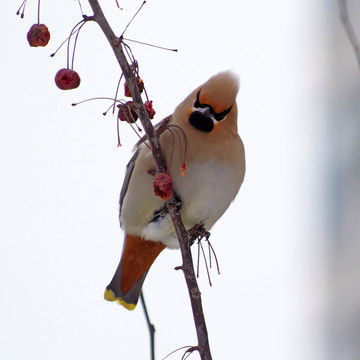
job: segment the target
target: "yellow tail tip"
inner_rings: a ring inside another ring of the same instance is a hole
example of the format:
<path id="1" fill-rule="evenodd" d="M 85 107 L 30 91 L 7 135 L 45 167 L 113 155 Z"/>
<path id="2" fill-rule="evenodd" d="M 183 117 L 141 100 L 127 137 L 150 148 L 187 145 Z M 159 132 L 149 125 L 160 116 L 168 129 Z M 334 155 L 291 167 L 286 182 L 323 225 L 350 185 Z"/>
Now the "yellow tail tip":
<path id="1" fill-rule="evenodd" d="M 116 301 L 116 298 L 114 292 L 110 289 L 106 289 L 104 294 L 104 298 L 109 301 Z"/>
<path id="2" fill-rule="evenodd" d="M 129 310 L 134 310 L 136 306 L 136 304 L 132 304 L 126 303 L 123 299 L 119 297 L 115 297 L 115 296 L 114 292 L 110 289 L 106 289 L 104 294 L 104 298 L 108 301 L 115 301 L 117 302 L 124 307 Z"/>

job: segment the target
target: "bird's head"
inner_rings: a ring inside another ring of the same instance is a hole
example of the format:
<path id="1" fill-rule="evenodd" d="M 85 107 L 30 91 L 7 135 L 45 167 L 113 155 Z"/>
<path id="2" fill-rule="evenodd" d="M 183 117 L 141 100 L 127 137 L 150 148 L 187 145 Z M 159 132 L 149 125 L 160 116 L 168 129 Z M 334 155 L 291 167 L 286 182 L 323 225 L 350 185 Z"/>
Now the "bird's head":
<path id="1" fill-rule="evenodd" d="M 193 91 L 177 108 L 174 112 L 179 114 L 182 120 L 187 122 L 194 128 L 204 133 L 211 133 L 220 128 L 228 128 L 229 130 L 237 132 L 237 115 L 236 98 L 239 88 L 239 81 L 236 75 L 231 72 L 222 72 L 213 76 L 204 84 Z"/>

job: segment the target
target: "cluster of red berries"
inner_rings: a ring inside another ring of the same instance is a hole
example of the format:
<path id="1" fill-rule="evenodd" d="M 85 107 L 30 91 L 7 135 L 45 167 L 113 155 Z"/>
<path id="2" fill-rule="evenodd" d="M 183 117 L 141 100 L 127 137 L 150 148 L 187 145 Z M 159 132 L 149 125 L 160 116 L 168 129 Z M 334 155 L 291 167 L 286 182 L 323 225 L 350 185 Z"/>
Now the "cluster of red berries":
<path id="1" fill-rule="evenodd" d="M 30 47 L 45 47 L 49 43 L 50 37 L 50 33 L 48 27 L 44 24 L 40 24 L 39 14 L 40 12 L 40 3 L 39 1 L 38 18 L 38 23 L 31 26 L 31 27 L 27 34 L 27 39 L 29 43 Z M 77 72 L 69 68 L 65 68 L 58 71 L 55 77 L 55 82 L 58 88 L 63 90 L 76 89 L 80 84 L 80 77 Z M 23 19 L 24 13 L 26 2 L 28 0 L 24 0 L 17 12 Z"/>
<path id="2" fill-rule="evenodd" d="M 135 110 L 135 104 L 132 100 L 117 106 L 119 109 L 118 113 L 118 117 L 120 121 L 125 121 L 129 123 L 134 123 L 139 118 Z M 144 101 L 144 106 L 147 113 L 150 119 L 152 119 L 156 113 L 152 106 L 152 101 Z M 145 86 L 143 80 L 137 75 L 137 84 L 140 94 L 144 91 Z M 126 97 L 132 97 L 126 81 L 124 87 L 124 93 Z"/>
<path id="3" fill-rule="evenodd" d="M 50 33 L 47 26 L 40 23 L 39 14 L 40 12 L 38 8 L 38 23 L 33 25 L 27 34 L 27 39 L 31 47 L 45 47 L 49 43 L 50 37 Z M 81 81 L 79 74 L 68 66 L 68 68 L 61 68 L 56 74 L 55 79 L 55 83 L 59 89 L 64 90 L 74 89 L 78 87 Z M 153 185 L 154 193 L 162 199 L 165 200 L 169 199 L 173 191 L 173 185 L 171 177 L 165 173 L 160 173 L 156 175 Z M 119 105 L 118 106 L 118 120 L 130 123 L 135 123 L 138 118 L 136 108 L 136 104 L 132 101 L 128 101 Z M 152 101 L 148 100 L 144 102 L 144 107 L 150 119 L 154 119 L 155 111 L 152 106 Z M 137 75 L 137 87 L 141 95 L 145 88 L 143 80 Z M 132 97 L 127 82 L 124 83 L 124 93 L 125 97 Z M 20 14 L 20 10 L 23 9 L 21 15 L 22 19 L 24 16 L 24 11 L 27 0 L 24 0 L 17 14 Z M 73 33 L 74 29 L 73 29 L 68 40 L 70 41 L 70 38 Z M 51 55 L 52 57 L 55 53 Z"/>
<path id="4" fill-rule="evenodd" d="M 27 39 L 31 47 L 45 47 L 49 43 L 50 37 L 50 33 L 47 26 L 44 24 L 40 24 L 40 2 L 39 0 L 38 17 L 38 23 L 33 25 L 27 33 Z M 69 69 L 69 53 L 68 55 L 68 64 L 67 68 L 63 68 L 58 71 L 55 76 L 55 83 L 58 88 L 62 90 L 69 90 L 79 87 L 81 80 L 79 75 L 76 71 L 72 69 L 73 65 Z M 125 121 L 129 123 L 134 123 L 138 118 L 137 112 L 135 109 L 136 105 L 132 100 L 118 105 L 118 119 L 121 121 Z M 148 100 L 144 102 L 144 107 L 150 119 L 153 119 L 155 112 L 152 105 L 152 101 Z M 137 84 L 140 94 L 143 92 L 145 88 L 143 80 L 137 75 Z M 84 16 L 83 24 L 79 25 L 80 23 L 75 26 L 68 39 L 69 42 L 72 35 L 81 29 L 82 25 L 86 22 L 86 18 Z M 16 14 L 20 15 L 23 19 L 25 7 L 27 0 L 24 0 Z M 127 82 L 125 82 L 124 89 L 124 93 L 126 97 L 131 97 L 131 95 Z M 55 55 L 56 52 L 50 56 Z"/>
<path id="5" fill-rule="evenodd" d="M 63 68 L 58 71 L 55 77 L 55 82 L 58 88 L 62 90 L 66 90 L 73 89 L 77 88 L 80 84 L 80 77 L 77 72 L 71 69 L 67 68 Z M 50 33 L 46 25 L 42 24 L 34 24 L 30 29 L 27 35 L 28 42 L 31 47 L 45 47 L 48 43 L 50 39 Z"/>

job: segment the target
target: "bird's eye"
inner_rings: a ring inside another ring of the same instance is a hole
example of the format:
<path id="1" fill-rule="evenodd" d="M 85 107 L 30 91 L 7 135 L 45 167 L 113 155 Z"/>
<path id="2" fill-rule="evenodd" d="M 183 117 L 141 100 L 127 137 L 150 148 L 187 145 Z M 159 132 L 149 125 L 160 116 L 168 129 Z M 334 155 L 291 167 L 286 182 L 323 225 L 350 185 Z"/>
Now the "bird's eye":
<path id="1" fill-rule="evenodd" d="M 232 107 L 230 105 L 230 107 L 226 109 L 220 113 L 215 113 L 215 111 L 213 115 L 216 120 L 219 121 L 223 120 L 228 114 L 231 110 Z"/>
<path id="2" fill-rule="evenodd" d="M 213 117 L 216 121 L 220 121 L 222 120 L 228 115 L 232 108 L 232 106 L 231 106 L 220 113 L 216 113 L 213 108 L 213 107 L 207 104 L 201 104 L 199 98 L 201 89 L 197 92 L 196 97 L 196 98 L 194 102 L 194 108 L 199 109 L 207 108 Z"/>

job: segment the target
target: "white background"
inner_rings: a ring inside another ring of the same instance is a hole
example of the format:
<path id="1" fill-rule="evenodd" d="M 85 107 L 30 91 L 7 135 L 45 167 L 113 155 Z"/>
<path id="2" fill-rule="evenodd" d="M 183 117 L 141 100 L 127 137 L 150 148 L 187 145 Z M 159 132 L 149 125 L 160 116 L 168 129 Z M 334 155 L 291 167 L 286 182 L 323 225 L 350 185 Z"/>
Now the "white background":
<path id="1" fill-rule="evenodd" d="M 247 173 L 241 190 L 233 205 L 213 229 L 211 239 L 220 263 L 221 275 L 211 271 L 213 286 L 209 287 L 204 266 L 199 278 L 213 359 L 286 360 L 321 359 L 324 303 L 324 254 L 320 252 L 321 219 L 319 215 L 319 182 L 322 154 L 319 148 L 323 98 L 328 76 L 325 25 L 328 15 L 338 28 L 336 2 L 328 13 L 322 1 L 179 1 L 149 0 L 128 30 L 124 37 L 178 49 L 175 53 L 129 43 L 140 66 L 140 74 L 157 111 L 155 122 L 171 113 L 187 94 L 219 70 L 232 69 L 241 76 L 241 89 L 238 99 L 239 113 L 239 132 L 246 146 Z M 121 124 L 122 147 L 117 149 L 116 116 L 102 114 L 112 103 L 100 100 L 71 107 L 71 103 L 97 96 L 114 96 L 120 72 L 112 51 L 96 23 L 88 23 L 82 28 L 76 50 L 75 69 L 81 76 L 81 88 L 68 92 L 57 90 L 53 79 L 58 69 L 66 66 L 66 46 L 53 58 L 48 57 L 68 35 L 71 29 L 82 18 L 77 1 L 52 2 L 43 0 L 41 4 L 41 21 L 49 27 L 52 39 L 46 48 L 30 48 L 25 35 L 37 17 L 37 1 L 29 0 L 24 20 L 15 15 L 18 5 L 13 1 L 3 3 L 2 38 L 0 151 L 1 157 L 0 226 L 0 359 L 150 359 L 148 336 L 141 305 L 131 312 L 103 299 L 103 293 L 115 270 L 121 253 L 123 235 L 118 224 L 118 199 L 125 167 L 137 137 L 127 125 Z M 181 263 L 180 252 L 166 250 L 154 264 L 145 282 L 144 289 L 151 318 L 155 325 L 157 360 L 179 347 L 197 344 L 183 273 L 172 270 Z M 120 34 L 141 3 L 127 0 L 120 1 L 121 12 L 113 1 L 102 1 L 105 13 L 116 33 Z M 88 4 L 83 0 L 84 14 L 91 15 Z M 181 359 L 182 351 L 168 358 Z"/>

